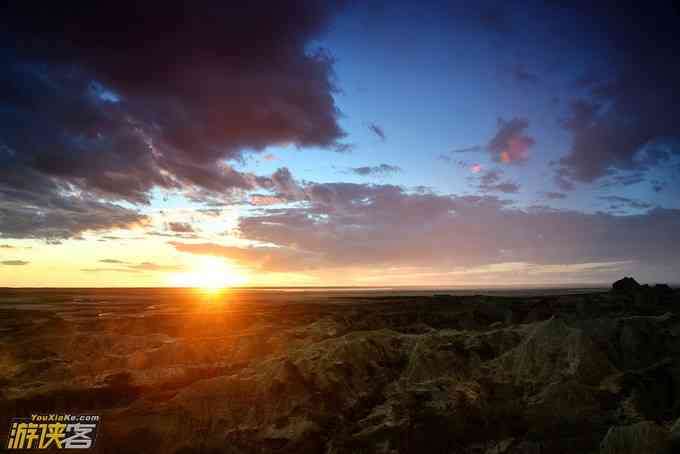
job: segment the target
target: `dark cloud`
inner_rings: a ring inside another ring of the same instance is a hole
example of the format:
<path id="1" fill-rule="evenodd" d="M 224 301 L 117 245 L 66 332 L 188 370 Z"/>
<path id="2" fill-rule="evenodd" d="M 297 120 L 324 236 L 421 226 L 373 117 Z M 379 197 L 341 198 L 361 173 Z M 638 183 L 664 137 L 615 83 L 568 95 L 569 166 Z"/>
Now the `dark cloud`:
<path id="1" fill-rule="evenodd" d="M 567 194 L 560 192 L 547 192 L 543 194 L 547 199 L 554 200 L 562 200 L 567 198 Z"/>
<path id="2" fill-rule="evenodd" d="M 617 196 L 613 196 L 601 196 L 597 199 L 610 203 L 610 209 L 617 210 L 622 208 L 639 209 L 647 209 L 653 207 L 654 205 L 650 203 L 636 200 L 625 197 Z"/>
<path id="3" fill-rule="evenodd" d="M 204 246 L 177 246 L 185 252 L 226 256 L 267 270 L 262 258 L 284 254 L 288 270 L 315 269 L 349 266 L 416 266 L 441 267 L 472 266 L 504 262 L 523 262 L 541 264 L 565 264 L 622 261 L 633 261 L 641 267 L 668 269 L 680 265 L 680 258 L 669 253 L 680 240 L 680 210 L 654 208 L 642 214 L 621 216 L 605 213 L 588 214 L 574 211 L 537 207 L 523 209 L 511 208 L 507 202 L 492 196 L 467 196 L 439 195 L 428 192 L 409 192 L 397 186 L 338 183 L 308 183 L 299 185 L 306 196 L 303 206 L 263 209 L 257 214 L 241 218 L 239 228 L 242 238 L 258 242 L 263 248 L 239 248 L 215 249 L 214 245 Z"/>
<path id="4" fill-rule="evenodd" d="M 518 193 L 520 188 L 520 187 L 517 183 L 509 182 L 504 182 L 493 186 L 488 190 L 509 194 Z"/>
<path id="5" fill-rule="evenodd" d="M 507 121 L 500 118 L 498 120 L 498 130 L 487 146 L 488 151 L 490 152 L 494 161 L 506 163 L 516 163 L 526 161 L 529 157 L 529 149 L 535 144 L 535 140 L 531 137 L 525 134 L 525 130 L 528 128 L 529 124 L 528 120 L 521 118 L 513 118 Z"/>
<path id="6" fill-rule="evenodd" d="M 510 194 L 519 192 L 520 186 L 515 183 L 507 181 L 501 181 L 503 172 L 499 170 L 489 170 L 480 175 L 478 188 L 482 193 L 495 192 Z"/>
<path id="7" fill-rule="evenodd" d="M 502 43 L 522 57 L 513 71 L 521 79 L 532 80 L 526 67 L 539 60 L 543 63 L 540 76 L 550 77 L 557 73 L 572 78 L 572 83 L 559 92 L 551 94 L 554 100 L 567 107 L 567 115 L 561 114 L 561 125 L 573 140 L 554 175 L 560 186 L 567 191 L 576 183 L 590 183 L 615 174 L 641 171 L 645 176 L 651 168 L 664 168 L 680 155 L 680 126 L 676 119 L 680 117 L 680 93 L 675 82 L 680 78 L 680 65 L 676 56 L 680 54 L 680 42 L 677 38 L 680 16 L 673 2 L 664 0 L 645 2 L 625 2 L 576 0 L 543 2 L 489 7 L 483 22 L 501 35 Z"/>
<path id="8" fill-rule="evenodd" d="M 10 245 L 4 244 L 0 244 L 0 249 L 14 249 L 15 247 Z"/>
<path id="9" fill-rule="evenodd" d="M 361 176 L 382 175 L 386 175 L 400 172 L 403 170 L 397 166 L 389 165 L 384 163 L 377 166 L 370 166 L 356 167 L 349 169 L 354 173 Z"/>
<path id="10" fill-rule="evenodd" d="M 22 266 L 27 265 L 31 262 L 20 260 L 7 260 L 3 261 L 0 261 L 0 264 L 8 266 Z"/>
<path id="11" fill-rule="evenodd" d="M 375 134 L 381 141 L 386 141 L 387 138 L 383 128 L 378 125 L 374 123 L 369 123 L 368 126 L 369 130 Z"/>
<path id="12" fill-rule="evenodd" d="M 0 238 L 24 238 L 49 239 L 51 244 L 57 244 L 59 239 L 77 236 L 83 232 L 91 230 L 101 230 L 115 228 L 127 228 L 147 222 L 146 217 L 133 210 L 110 203 L 103 202 L 88 194 L 71 195 L 62 187 L 39 177 L 19 183 L 13 187 L 6 183 L 17 182 L 13 178 L 22 176 L 3 174 L 4 169 L 0 169 Z M 35 186 L 31 187 L 32 182 Z"/>
<path id="13" fill-rule="evenodd" d="M 195 231 L 190 223 L 180 222 L 169 222 L 168 225 L 168 229 L 173 232 L 178 233 L 192 233 Z"/>
<path id="14" fill-rule="evenodd" d="M 606 188 L 610 187 L 623 186 L 631 186 L 642 182 L 646 179 L 642 172 L 634 172 L 632 173 L 626 173 L 613 175 L 606 178 L 601 181 L 600 187 Z"/>
<path id="15" fill-rule="evenodd" d="M 642 3 L 599 2 L 572 2 L 560 6 L 576 15 L 583 23 L 596 24 L 601 50 L 606 54 L 606 64 L 602 65 L 601 58 L 594 58 L 586 78 L 581 80 L 581 88 L 585 93 L 572 100 L 569 116 L 562 123 L 572 135 L 573 143 L 568 154 L 560 161 L 561 177 L 576 182 L 591 182 L 618 172 L 647 172 L 650 168 L 667 165 L 672 156 L 680 156 L 677 139 L 680 135 L 680 96 L 676 81 L 680 79 L 680 66 L 677 57 L 680 53 L 680 44 L 676 32 L 680 23 L 677 11 L 672 8 L 672 2 L 654 1 Z M 591 31 L 582 30 L 587 37 Z"/>
<path id="16" fill-rule="evenodd" d="M 499 182 L 501 178 L 502 172 L 497 170 L 490 170 L 481 175 L 480 180 L 480 184 L 487 186 Z"/>
<path id="17" fill-rule="evenodd" d="M 126 264 L 127 262 L 115 259 L 102 259 L 98 261 L 101 263 L 114 264 Z"/>
<path id="18" fill-rule="evenodd" d="M 303 197 L 303 191 L 288 168 L 284 167 L 274 172 L 270 179 L 262 178 L 261 177 L 260 184 L 265 188 L 274 190 L 278 196 L 285 200 L 296 200 Z"/>
<path id="19" fill-rule="evenodd" d="M 0 233 L 6 237 L 74 236 L 85 230 L 109 228 L 141 220 L 139 215 L 110 202 L 147 203 L 152 187 L 189 190 L 201 195 L 251 189 L 256 185 L 254 177 L 237 171 L 224 161 L 240 160 L 244 151 L 258 151 L 275 144 L 324 147 L 341 151 L 349 146 L 340 142 L 344 135 L 337 122 L 338 110 L 333 100 L 334 86 L 331 56 L 322 51 L 311 51 L 308 44 L 321 33 L 336 10 L 334 3 L 311 0 L 290 3 L 262 2 L 234 5 L 211 1 L 188 5 L 184 2 L 119 2 L 97 6 L 80 2 L 69 6 L 9 1 L 0 6 L 0 101 L 4 107 L 0 112 Z"/>
<path id="20" fill-rule="evenodd" d="M 591 214 L 545 207 L 511 208 L 510 203 L 491 195 L 473 196 L 439 195 L 427 190 L 411 191 L 392 185 L 298 182 L 286 171 L 285 187 L 292 189 L 293 195 L 281 194 L 300 203 L 294 206 L 271 208 L 263 206 L 252 215 L 242 217 L 238 223 L 241 238 L 256 242 L 259 246 L 242 248 L 209 243 L 171 242 L 178 251 L 195 254 L 221 256 L 264 271 L 320 270 L 348 266 L 378 266 L 465 267 L 507 262 L 520 262 L 541 265 L 577 264 L 624 261 L 637 264 L 638 269 L 673 269 L 680 261 L 667 253 L 680 239 L 680 210 L 651 209 L 642 214 L 621 216 L 610 213 Z M 500 173 L 497 179 L 492 175 L 488 184 L 499 184 Z"/>

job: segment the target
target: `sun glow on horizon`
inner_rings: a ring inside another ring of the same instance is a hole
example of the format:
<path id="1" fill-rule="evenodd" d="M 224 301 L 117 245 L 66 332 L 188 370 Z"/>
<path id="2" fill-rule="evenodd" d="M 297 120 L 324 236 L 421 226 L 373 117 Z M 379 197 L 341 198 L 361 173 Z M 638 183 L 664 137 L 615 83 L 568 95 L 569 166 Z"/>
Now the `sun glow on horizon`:
<path id="1" fill-rule="evenodd" d="M 218 293 L 223 289 L 244 284 L 248 282 L 248 278 L 236 267 L 229 263 L 221 259 L 213 257 L 201 257 L 191 271 L 172 274 L 168 280 L 171 285 L 179 287 L 187 287 L 196 288 L 206 293 L 213 294 Z"/>

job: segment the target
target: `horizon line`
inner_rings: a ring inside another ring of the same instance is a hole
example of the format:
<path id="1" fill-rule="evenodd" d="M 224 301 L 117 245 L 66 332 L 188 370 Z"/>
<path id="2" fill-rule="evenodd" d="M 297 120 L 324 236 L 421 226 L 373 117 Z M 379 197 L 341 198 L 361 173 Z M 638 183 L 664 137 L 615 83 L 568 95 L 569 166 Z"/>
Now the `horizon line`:
<path id="1" fill-rule="evenodd" d="M 349 285 L 305 286 L 231 286 L 219 287 L 223 290 L 265 290 L 288 289 L 372 289 L 378 290 L 401 289 L 443 290 L 450 289 L 492 289 L 533 288 L 537 289 L 548 288 L 598 289 L 611 287 L 612 283 L 571 283 L 567 284 L 555 283 L 534 284 L 524 283 L 520 284 L 494 285 L 456 284 L 442 285 L 375 285 L 371 286 Z M 49 290 L 122 289 L 135 289 L 201 290 L 205 288 L 198 286 L 84 286 L 0 286 L 0 290 L 28 290 L 32 289 L 39 290 Z M 680 286 L 680 283 L 666 283 L 673 287 Z M 655 281 L 652 285 L 660 284 Z"/>

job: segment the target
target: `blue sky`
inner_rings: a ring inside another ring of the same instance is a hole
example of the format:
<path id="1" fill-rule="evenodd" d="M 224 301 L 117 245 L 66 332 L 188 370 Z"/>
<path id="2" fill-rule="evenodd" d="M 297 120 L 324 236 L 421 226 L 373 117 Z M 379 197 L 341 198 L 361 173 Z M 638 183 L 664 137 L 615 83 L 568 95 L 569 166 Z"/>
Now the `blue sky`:
<path id="1" fill-rule="evenodd" d="M 292 147 L 285 149 L 272 147 L 271 152 L 281 160 L 264 162 L 244 167 L 272 172 L 283 162 L 302 178 L 327 182 L 340 181 L 365 182 L 366 178 L 352 175 L 348 168 L 385 163 L 399 166 L 403 172 L 379 180 L 409 187 L 425 185 L 440 193 L 476 193 L 476 175 L 471 174 L 469 166 L 480 163 L 485 170 L 501 169 L 509 179 L 522 185 L 520 192 L 507 196 L 521 206 L 543 203 L 591 212 L 606 209 L 608 204 L 599 198 L 612 195 L 643 200 L 669 208 L 677 208 L 679 199 L 672 189 L 654 192 L 650 180 L 678 178 L 666 169 L 652 169 L 646 179 L 635 185 L 601 187 L 602 181 L 578 186 L 563 200 L 545 200 L 544 192 L 559 192 L 549 163 L 568 154 L 573 138 L 559 123 L 569 112 L 568 100 L 585 92 L 576 84 L 607 54 L 599 47 L 598 34 L 591 30 L 584 29 L 581 46 L 565 47 L 563 42 L 554 43 L 553 47 L 542 45 L 553 39 L 548 25 L 533 23 L 520 13 L 512 17 L 521 34 L 505 42 L 502 36 L 482 24 L 468 21 L 437 17 L 437 8 L 424 11 L 416 5 L 397 2 L 377 10 L 367 6 L 353 9 L 339 16 L 323 39 L 313 44 L 328 50 L 335 60 L 334 68 L 340 92 L 334 96 L 341 113 L 340 123 L 354 147 L 351 153 L 331 157 L 322 150 L 304 153 Z M 487 143 L 497 130 L 497 118 L 508 119 L 519 116 L 529 120 L 529 134 L 537 141 L 532 148 L 530 162 L 514 166 L 497 165 L 482 152 L 453 155 L 449 151 Z M 384 141 L 369 129 L 370 124 L 378 125 L 388 137 Z M 536 80 L 519 80 L 517 74 L 520 70 Z M 453 162 L 442 162 L 440 155 L 453 156 Z M 635 208 L 627 207 L 623 209 L 635 213 Z M 468 166 L 458 165 L 456 161 L 464 161 Z"/>

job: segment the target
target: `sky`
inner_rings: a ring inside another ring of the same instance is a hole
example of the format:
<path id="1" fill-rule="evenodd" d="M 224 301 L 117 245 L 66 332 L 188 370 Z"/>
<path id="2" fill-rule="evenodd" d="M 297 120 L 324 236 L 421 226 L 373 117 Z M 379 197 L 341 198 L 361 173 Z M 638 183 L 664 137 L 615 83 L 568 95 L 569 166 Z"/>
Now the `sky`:
<path id="1" fill-rule="evenodd" d="M 679 13 L 670 2 L 645 2 L 633 8 L 618 2 L 373 1 L 129 2 L 42 3 L 9 1 L 0 6 L 0 286 L 77 286 L 519 286 L 603 284 L 629 274 L 644 282 L 680 283 L 680 67 Z"/>

